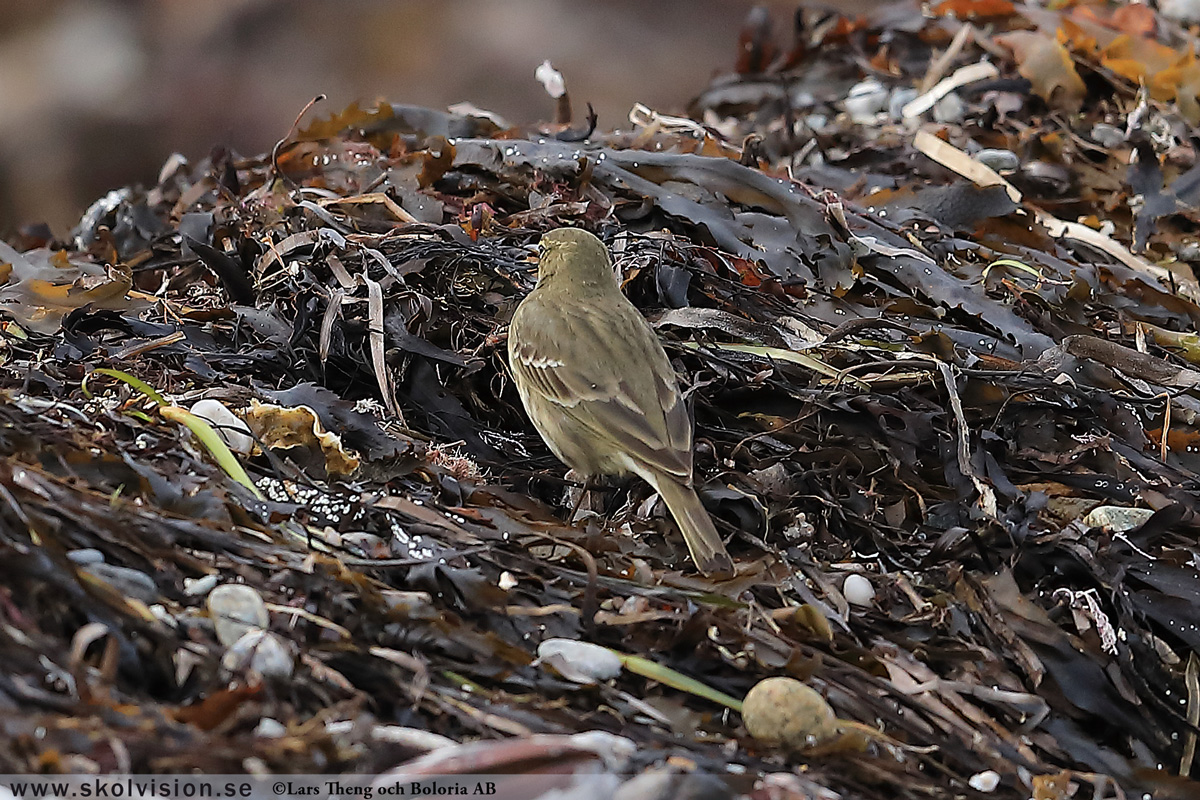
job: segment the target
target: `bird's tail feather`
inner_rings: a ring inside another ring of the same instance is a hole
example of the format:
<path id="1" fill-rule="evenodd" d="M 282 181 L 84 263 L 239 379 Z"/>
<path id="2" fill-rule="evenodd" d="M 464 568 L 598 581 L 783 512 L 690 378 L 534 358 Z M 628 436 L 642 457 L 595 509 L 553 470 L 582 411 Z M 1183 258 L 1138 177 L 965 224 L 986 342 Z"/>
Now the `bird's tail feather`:
<path id="1" fill-rule="evenodd" d="M 733 572 L 732 561 L 710 517 L 693 488 L 682 484 L 672 476 L 656 474 L 650 482 L 658 491 L 682 532 L 692 558 L 701 572 L 710 576 L 731 576 Z"/>

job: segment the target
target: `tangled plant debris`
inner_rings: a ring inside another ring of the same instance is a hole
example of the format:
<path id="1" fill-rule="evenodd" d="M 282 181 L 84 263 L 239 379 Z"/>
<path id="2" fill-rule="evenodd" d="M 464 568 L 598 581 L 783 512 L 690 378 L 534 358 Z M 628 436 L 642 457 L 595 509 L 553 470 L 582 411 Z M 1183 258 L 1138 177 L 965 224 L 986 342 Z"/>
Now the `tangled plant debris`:
<path id="1" fill-rule="evenodd" d="M 573 129 L 562 86 L 554 125 L 517 129 L 481 112 L 357 105 L 289 135 L 270 155 L 169 161 L 154 188 L 118 190 L 94 204 L 66 243 L 31 230 L 0 250 L 4 322 L 0 450 L 0 772 L 274 772 L 601 771 L 634 782 L 658 770 L 688 773 L 719 797 L 1190 797 L 1200 710 L 1200 482 L 1200 367 L 1196 144 L 1200 87 L 1195 34 L 1168 8 L 948 0 L 922 8 L 900 1 L 857 19 L 801 11 L 789 43 L 776 43 L 766 12 L 755 12 L 739 40 L 738 69 L 693 99 L 687 119 L 635 108 L 630 130 Z M 525 419 L 503 358 L 507 319 L 534 281 L 531 244 L 564 224 L 595 231 L 612 247 L 625 291 L 658 328 L 695 409 L 697 484 L 739 568 L 731 581 L 699 577 L 661 506 L 642 483 L 601 488 L 597 511 L 569 525 L 571 481 Z M 794 713 L 744 728 L 740 700 L 761 680 L 779 677 L 819 723 L 810 735 Z"/>

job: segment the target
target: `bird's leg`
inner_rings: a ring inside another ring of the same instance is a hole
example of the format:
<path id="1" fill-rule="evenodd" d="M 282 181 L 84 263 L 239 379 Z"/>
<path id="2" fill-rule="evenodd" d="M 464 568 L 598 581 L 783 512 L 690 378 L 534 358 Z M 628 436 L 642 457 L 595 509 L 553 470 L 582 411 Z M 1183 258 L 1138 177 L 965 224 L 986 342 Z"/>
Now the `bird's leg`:
<path id="1" fill-rule="evenodd" d="M 590 481 L 587 476 L 571 468 L 564 477 L 568 484 L 565 490 L 564 500 L 572 503 L 571 513 L 567 517 L 567 523 L 573 523 L 588 493 Z M 583 484 L 577 486 L 571 484 Z"/>
<path id="2" fill-rule="evenodd" d="M 588 493 L 588 489 L 585 487 L 580 489 L 577 496 L 568 519 L 568 523 L 574 523 L 585 498 Z"/>
<path id="3" fill-rule="evenodd" d="M 572 503 L 571 513 L 567 518 L 568 522 L 575 522 L 581 510 L 596 512 L 594 492 L 611 491 L 611 487 L 602 482 L 602 479 L 596 479 L 578 472 L 573 469 L 568 471 L 565 478 L 569 482 L 564 500 Z M 582 484 L 582 486 L 574 486 L 569 483 Z"/>
<path id="4" fill-rule="evenodd" d="M 629 502 L 629 493 L 630 487 L 635 478 L 631 477 L 626 477 L 618 481 L 618 485 L 611 487 L 612 494 L 605 506 L 604 513 L 607 522 L 611 523 L 613 517 L 620 509 L 623 497 L 625 502 Z"/>

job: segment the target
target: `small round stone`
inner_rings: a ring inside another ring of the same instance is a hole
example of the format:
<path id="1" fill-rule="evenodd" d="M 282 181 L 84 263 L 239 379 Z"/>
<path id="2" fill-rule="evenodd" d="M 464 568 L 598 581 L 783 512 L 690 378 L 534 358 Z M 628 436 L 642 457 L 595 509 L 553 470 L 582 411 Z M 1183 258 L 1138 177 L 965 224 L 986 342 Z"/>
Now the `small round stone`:
<path id="1" fill-rule="evenodd" d="M 286 735 L 287 729 L 281 722 L 269 717 L 262 717 L 254 731 L 254 735 L 260 738 L 269 738 L 274 739 L 281 738 Z"/>
<path id="2" fill-rule="evenodd" d="M 955 93 L 951 92 L 939 100 L 932 109 L 934 120 L 940 123 L 959 123 L 965 118 L 967 107 L 964 101 Z"/>
<path id="3" fill-rule="evenodd" d="M 66 552 L 67 558 L 75 564 L 80 566 L 105 562 L 105 557 L 102 551 L 94 548 L 83 548 Z"/>
<path id="4" fill-rule="evenodd" d="M 228 648 L 220 662 L 222 676 L 227 678 L 252 673 L 267 679 L 286 679 L 292 675 L 294 668 L 294 657 L 288 645 L 275 634 L 258 629 L 253 629 L 248 631 Z"/>
<path id="5" fill-rule="evenodd" d="M 894 120 L 900 120 L 903 116 L 903 108 L 909 103 L 917 98 L 920 94 L 915 88 L 897 88 L 892 91 L 889 101 L 888 110 L 889 117 Z"/>
<path id="6" fill-rule="evenodd" d="M 987 148 L 979 151 L 974 157 L 977 161 L 998 172 L 1013 171 L 1020 167 L 1020 158 L 1011 150 Z"/>
<path id="7" fill-rule="evenodd" d="M 212 399 L 203 399 L 196 402 L 190 409 L 191 413 L 209 423 L 224 441 L 231 451 L 245 455 L 253 452 L 254 440 L 246 423 L 219 401 Z"/>
<path id="8" fill-rule="evenodd" d="M 266 629 L 269 623 L 269 616 L 263 600 L 256 590 L 248 586 L 240 584 L 224 584 L 213 589 L 208 595 L 207 604 L 217 637 L 221 644 L 228 647 L 238 641 L 244 634 L 253 629 Z"/>
<path id="9" fill-rule="evenodd" d="M 623 668 L 619 657 L 607 648 L 587 642 L 560 638 L 553 638 L 542 641 L 537 650 L 539 659 L 551 660 L 554 666 L 568 678 L 580 682 L 587 680 L 594 681 L 604 681 L 617 677 Z"/>
<path id="10" fill-rule="evenodd" d="M 874 122 L 876 115 L 888 109 L 889 91 L 878 81 L 869 79 L 851 87 L 843 103 L 844 110 L 851 116 L 851 121 L 857 124 L 869 124 Z"/>
<path id="11" fill-rule="evenodd" d="M 985 793 L 989 793 L 993 791 L 999 786 L 1001 779 L 1000 775 L 996 772 L 992 770 L 987 770 L 975 774 L 971 776 L 968 782 L 969 786 L 977 791 Z"/>
<path id="12" fill-rule="evenodd" d="M 1091 130 L 1090 135 L 1092 140 L 1103 147 L 1110 149 L 1118 147 L 1124 143 L 1126 137 L 1124 131 L 1110 124 L 1104 123 L 1097 123 Z"/>
<path id="13" fill-rule="evenodd" d="M 742 717 L 748 731 L 754 738 L 767 743 L 778 744 L 788 748 L 804 748 L 830 739 L 838 734 L 838 720 L 832 709 L 820 694 L 800 681 L 786 677 L 771 677 L 763 680 L 751 688 L 743 703 Z"/>
<path id="14" fill-rule="evenodd" d="M 206 595 L 216 587 L 219 582 L 220 578 L 219 574 L 214 573 L 197 578 L 184 578 L 184 595 L 191 597 L 200 597 Z"/>
<path id="15" fill-rule="evenodd" d="M 81 565 L 80 569 L 105 582 L 125 596 L 136 599 L 148 605 L 158 601 L 159 593 L 154 579 L 139 570 L 100 562 Z"/>
<path id="16" fill-rule="evenodd" d="M 850 604 L 861 607 L 868 607 L 873 604 L 875 597 L 875 590 L 869 579 L 862 575 L 855 573 L 851 573 L 846 577 L 842 587 L 843 595 Z"/>

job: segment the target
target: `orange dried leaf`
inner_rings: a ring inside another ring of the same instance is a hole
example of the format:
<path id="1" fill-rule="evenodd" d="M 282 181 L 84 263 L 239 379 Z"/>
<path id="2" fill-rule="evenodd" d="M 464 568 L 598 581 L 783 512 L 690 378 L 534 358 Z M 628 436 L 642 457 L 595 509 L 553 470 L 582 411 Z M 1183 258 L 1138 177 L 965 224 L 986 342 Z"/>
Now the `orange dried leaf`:
<path id="1" fill-rule="evenodd" d="M 1057 32 L 1057 39 L 1074 51 L 1087 55 L 1095 55 L 1099 49 L 1099 45 L 1095 36 L 1071 18 L 1064 17 Z"/>
<path id="2" fill-rule="evenodd" d="M 1086 20 L 1091 22 L 1103 24 L 1102 20 L 1093 7 L 1089 6 L 1076 6 L 1070 10 L 1070 14 L 1077 19 Z"/>
<path id="3" fill-rule="evenodd" d="M 0 269 L 6 279 L 0 287 L 0 308 L 8 312 L 25 328 L 44 333 L 57 331 L 64 316 L 71 311 L 89 304 L 97 308 L 126 310 L 137 304 L 126 297 L 132 286 L 132 272 L 125 266 L 107 267 L 82 260 L 71 262 L 66 251 L 37 250 L 26 253 L 20 261 L 9 265 L 7 270 Z"/>
<path id="4" fill-rule="evenodd" d="M 1101 65 L 1115 73 L 1135 83 L 1139 83 L 1146 78 L 1146 67 L 1142 62 L 1134 59 L 1112 59 L 1106 58 L 1101 60 Z M 1154 99 L 1165 99 L 1160 96 Z"/>
<path id="5" fill-rule="evenodd" d="M 1108 23 L 1110 27 L 1128 34 L 1143 36 L 1152 36 L 1155 30 L 1156 24 L 1155 11 L 1146 4 L 1119 6 L 1113 13 Z"/>
<path id="6" fill-rule="evenodd" d="M 1070 795 L 1070 774 L 1064 771 L 1054 775 L 1035 775 L 1031 780 L 1033 788 L 1033 800 L 1066 800 Z"/>
<path id="7" fill-rule="evenodd" d="M 1174 65 L 1154 75 L 1149 84 L 1150 93 L 1158 99 L 1174 99 L 1182 116 L 1191 124 L 1200 124 L 1200 64 L 1190 47 L 1185 56 Z"/>
<path id="8" fill-rule="evenodd" d="M 422 153 L 422 169 L 417 177 L 419 187 L 423 189 L 429 187 L 442 177 L 451 167 L 456 153 L 456 148 L 445 137 L 439 136 L 430 137 L 428 145 Z"/>
<path id="9" fill-rule="evenodd" d="M 892 73 L 894 65 L 889 58 L 889 47 L 884 43 L 870 60 L 871 66 L 879 71 L 887 73 Z"/>
<path id="10" fill-rule="evenodd" d="M 853 19 L 844 16 L 840 16 L 836 21 L 832 28 L 822 37 L 822 43 L 843 39 L 860 30 L 864 30 L 868 27 L 866 19 L 862 17 L 857 17 Z"/>
<path id="11" fill-rule="evenodd" d="M 1132 81 L 1138 82 L 1147 76 L 1161 71 L 1177 63 L 1181 54 L 1175 50 L 1150 39 L 1122 34 L 1116 38 L 1101 51 L 1101 65 Z"/>
<path id="12" fill-rule="evenodd" d="M 253 699 L 261 693 L 261 686 L 250 686 L 231 689 L 220 689 L 202 700 L 189 706 L 170 710 L 169 715 L 179 722 L 194 725 L 202 730 L 212 730 L 222 723 L 244 703 Z"/>
<path id="13" fill-rule="evenodd" d="M 1086 89 L 1065 46 L 1056 38 L 1043 33 L 1031 31 L 1017 31 L 995 38 L 1000 42 L 1011 49 L 1018 64 L 1018 72 L 1030 81 L 1034 92 L 1048 102 L 1056 103 L 1071 111 L 1079 110 L 1086 93 Z"/>
<path id="14" fill-rule="evenodd" d="M 297 134 L 296 141 L 317 141 L 334 137 L 348 129 L 369 128 L 394 116 L 392 106 L 387 103 L 380 103 L 373 109 L 363 110 L 356 101 L 339 113 L 323 119 L 318 119 Z"/>
<path id="15" fill-rule="evenodd" d="M 705 136 L 699 152 L 700 156 L 717 158 L 722 157 L 731 157 L 731 154 L 723 148 L 720 141 L 711 136 Z"/>
<path id="16" fill-rule="evenodd" d="M 731 261 L 732 265 L 739 275 L 743 284 L 748 287 L 755 288 L 761 286 L 764 281 L 764 276 L 753 262 L 742 258 L 733 258 Z"/>

